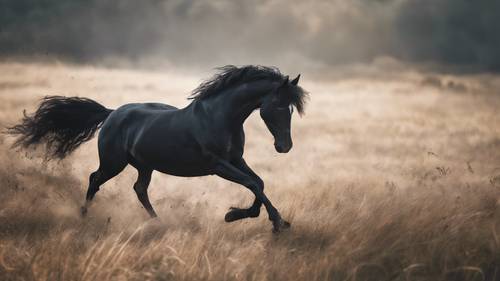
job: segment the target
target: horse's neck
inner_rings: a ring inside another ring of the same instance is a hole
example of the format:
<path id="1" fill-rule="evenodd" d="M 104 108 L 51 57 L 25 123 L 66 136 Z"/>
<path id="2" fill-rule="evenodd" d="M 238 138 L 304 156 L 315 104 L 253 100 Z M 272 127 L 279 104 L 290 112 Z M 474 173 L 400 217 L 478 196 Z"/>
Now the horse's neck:
<path id="1" fill-rule="evenodd" d="M 253 81 L 255 82 L 246 83 L 227 90 L 214 98 L 213 101 L 213 108 L 218 110 L 220 117 L 225 120 L 229 120 L 235 126 L 243 124 L 244 122 L 252 112 L 260 107 L 264 98 L 270 93 L 275 85 L 268 81 Z"/>

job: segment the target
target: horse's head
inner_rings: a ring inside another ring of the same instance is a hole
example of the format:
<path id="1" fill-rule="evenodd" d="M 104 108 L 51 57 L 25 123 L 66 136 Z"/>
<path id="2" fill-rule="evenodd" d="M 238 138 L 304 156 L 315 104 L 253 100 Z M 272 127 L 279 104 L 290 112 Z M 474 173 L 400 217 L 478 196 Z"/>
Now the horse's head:
<path id="1" fill-rule="evenodd" d="M 273 90 L 263 101 L 260 108 L 260 114 L 265 123 L 275 140 L 274 145 L 277 152 L 282 153 L 287 153 L 292 148 L 293 144 L 291 136 L 291 119 L 294 107 L 296 107 L 299 113 L 303 113 L 304 100 L 306 93 L 297 85 L 300 77 L 300 73 L 296 78 L 290 81 L 287 75 L 278 87 Z"/>

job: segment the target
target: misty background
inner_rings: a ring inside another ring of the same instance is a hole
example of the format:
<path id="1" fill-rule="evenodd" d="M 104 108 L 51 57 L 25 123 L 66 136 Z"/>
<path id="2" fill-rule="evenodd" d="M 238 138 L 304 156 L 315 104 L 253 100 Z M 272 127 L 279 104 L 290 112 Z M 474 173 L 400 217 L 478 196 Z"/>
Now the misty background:
<path id="1" fill-rule="evenodd" d="M 380 61 L 395 61 L 441 72 L 466 73 L 500 72 L 500 2 L 493 0 L 352 0 L 311 1 L 259 0 L 255 1 L 153 0 L 144 1 L 126 0 L 1 0 L 0 5 L 0 58 L 5 59 L 24 59 L 61 60 L 75 63 L 113 65 L 127 64 L 142 67 L 174 67 L 204 70 L 227 64 L 255 64 L 274 65 L 287 70 L 315 73 L 326 72 L 340 66 L 369 64 Z"/>

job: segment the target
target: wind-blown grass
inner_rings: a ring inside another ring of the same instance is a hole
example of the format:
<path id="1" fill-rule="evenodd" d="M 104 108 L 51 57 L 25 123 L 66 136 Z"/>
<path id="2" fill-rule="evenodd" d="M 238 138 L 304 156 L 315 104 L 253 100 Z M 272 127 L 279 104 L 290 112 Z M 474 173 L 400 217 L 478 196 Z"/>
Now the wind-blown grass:
<path id="1" fill-rule="evenodd" d="M 44 162 L 42 151 L 23 152 L 10 149 L 11 139 L 4 135 L 0 136 L 0 154 L 3 163 L 0 167 L 0 280 L 413 280 L 500 280 L 500 139 L 500 96 L 488 88 L 482 88 L 482 77 L 438 77 L 462 83 L 467 90 L 459 92 L 420 84 L 426 79 L 416 74 L 403 74 L 396 79 L 372 80 L 367 78 L 345 79 L 328 85 L 305 80 L 304 88 L 311 92 L 311 101 L 303 118 L 293 117 L 294 148 L 287 156 L 274 153 L 271 137 L 256 113 L 246 125 L 247 139 L 246 160 L 264 180 L 269 197 L 292 224 L 291 230 L 273 236 L 264 208 L 259 218 L 227 224 L 222 219 L 229 206 L 248 206 L 253 198 L 245 188 L 214 177 L 187 179 L 154 174 L 149 196 L 160 215 L 160 220 L 148 220 L 131 187 L 137 174 L 131 169 L 105 185 L 98 194 L 85 219 L 80 218 L 78 211 L 84 197 L 88 174 L 98 165 L 95 139 L 84 146 L 68 159 L 60 162 Z M 0 124 L 4 127 L 13 124 L 21 118 L 23 109 L 33 110 L 37 99 L 47 94 L 78 95 L 96 99 L 112 109 L 125 102 L 156 101 L 182 106 L 187 93 L 196 86 L 196 79 L 168 74 L 111 70 L 54 65 L 2 64 L 0 82 Z"/>

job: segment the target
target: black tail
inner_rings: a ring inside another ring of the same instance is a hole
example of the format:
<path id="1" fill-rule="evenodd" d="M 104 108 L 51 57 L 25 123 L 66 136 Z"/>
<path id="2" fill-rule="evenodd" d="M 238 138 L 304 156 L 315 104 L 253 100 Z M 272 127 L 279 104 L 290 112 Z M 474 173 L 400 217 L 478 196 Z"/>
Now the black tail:
<path id="1" fill-rule="evenodd" d="M 7 129 L 7 134 L 19 135 L 14 145 L 25 148 L 45 143 L 47 148 L 47 158 L 63 158 L 75 150 L 78 146 L 92 138 L 103 122 L 113 110 L 106 108 L 100 104 L 88 98 L 53 96 L 48 96 L 44 98 L 36 111 L 33 115 L 27 115 L 24 111 L 24 117 L 21 124 L 16 125 Z"/>

